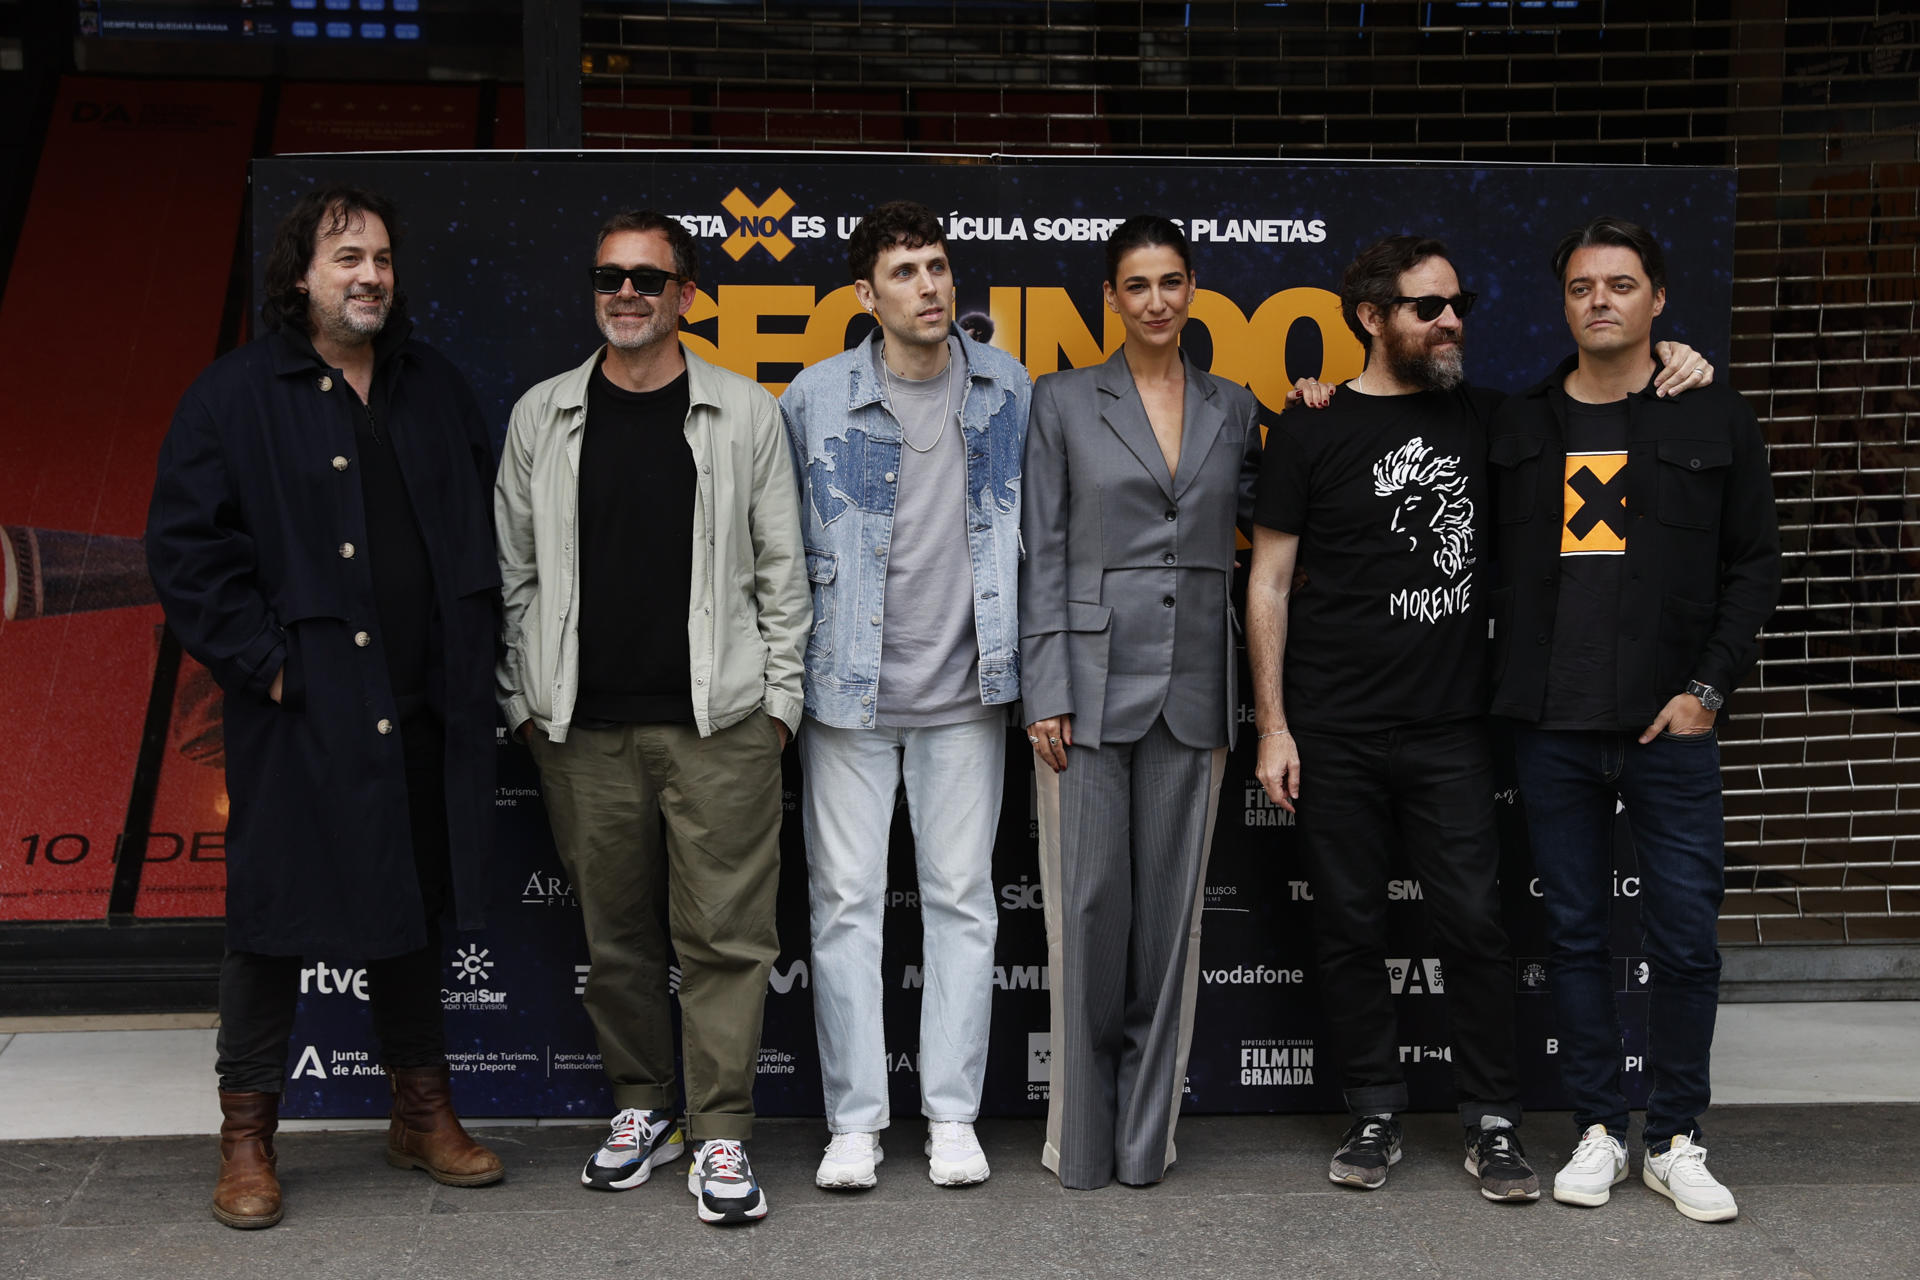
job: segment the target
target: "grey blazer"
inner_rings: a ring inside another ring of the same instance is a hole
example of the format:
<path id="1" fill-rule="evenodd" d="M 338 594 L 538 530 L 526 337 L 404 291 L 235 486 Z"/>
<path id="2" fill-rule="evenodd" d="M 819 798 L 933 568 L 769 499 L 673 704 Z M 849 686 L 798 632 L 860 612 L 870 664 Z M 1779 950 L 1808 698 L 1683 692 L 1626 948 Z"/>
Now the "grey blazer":
<path id="1" fill-rule="evenodd" d="M 1138 741 L 1162 713 L 1177 740 L 1196 749 L 1231 745 L 1234 735 L 1236 625 L 1229 600 L 1237 526 L 1249 530 L 1261 449 L 1256 398 L 1246 389 L 1187 364 L 1183 438 L 1177 474 L 1171 477 L 1121 350 L 1099 365 L 1046 375 L 1035 382 L 1023 470 L 1022 533 L 1027 553 L 1020 580 L 1021 659 L 1026 721 L 1071 714 L 1075 745 Z"/>

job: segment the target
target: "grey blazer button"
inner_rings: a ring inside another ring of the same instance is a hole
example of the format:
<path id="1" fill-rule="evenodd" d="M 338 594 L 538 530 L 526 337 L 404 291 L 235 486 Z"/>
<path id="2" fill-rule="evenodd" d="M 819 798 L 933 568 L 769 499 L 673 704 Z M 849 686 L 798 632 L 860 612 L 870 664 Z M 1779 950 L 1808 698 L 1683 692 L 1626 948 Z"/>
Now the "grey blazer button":
<path id="1" fill-rule="evenodd" d="M 1165 596 L 1162 602 L 1163 606 L 1170 609 L 1175 607 L 1176 602 L 1174 596 Z"/>
<path id="2" fill-rule="evenodd" d="M 350 559 L 354 557 L 355 553 L 355 546 L 350 542 L 343 542 L 338 549 L 339 556 L 344 559 Z"/>
<path id="3" fill-rule="evenodd" d="M 353 639 L 356 646 L 364 648 L 370 644 L 370 634 L 363 630 L 355 633 Z"/>
<path id="4" fill-rule="evenodd" d="M 1174 553 L 1168 553 L 1163 557 L 1165 563 L 1169 565 L 1175 564 L 1177 558 Z"/>
<path id="5" fill-rule="evenodd" d="M 349 460 L 344 456 L 337 456 L 332 459 L 332 465 L 335 470 L 343 472 L 349 468 Z"/>
<path id="6" fill-rule="evenodd" d="M 376 727 L 377 731 L 382 735 L 386 735 L 391 734 L 394 726 L 390 719 L 382 718 L 377 722 Z"/>

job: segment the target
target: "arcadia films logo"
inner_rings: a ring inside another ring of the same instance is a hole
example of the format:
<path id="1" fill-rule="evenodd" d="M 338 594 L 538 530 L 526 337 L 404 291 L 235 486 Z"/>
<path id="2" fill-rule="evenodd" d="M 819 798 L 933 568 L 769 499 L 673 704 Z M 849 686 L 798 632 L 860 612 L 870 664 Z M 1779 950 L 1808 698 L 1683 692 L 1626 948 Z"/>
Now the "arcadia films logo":
<path id="1" fill-rule="evenodd" d="M 521 903 L 525 905 L 578 907 L 578 903 L 571 884 L 561 876 L 534 870 L 521 890 Z"/>

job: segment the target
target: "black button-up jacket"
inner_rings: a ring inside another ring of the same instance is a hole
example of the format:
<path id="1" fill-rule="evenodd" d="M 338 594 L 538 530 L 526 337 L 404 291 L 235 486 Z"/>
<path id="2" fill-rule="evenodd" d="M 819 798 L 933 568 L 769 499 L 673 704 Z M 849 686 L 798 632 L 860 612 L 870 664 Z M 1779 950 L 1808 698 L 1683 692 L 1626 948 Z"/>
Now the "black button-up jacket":
<path id="1" fill-rule="evenodd" d="M 1695 679 L 1725 693 L 1733 690 L 1758 657 L 1758 632 L 1774 608 L 1780 588 L 1780 539 L 1765 446 L 1755 415 L 1739 394 L 1718 384 L 1668 400 L 1654 396 L 1650 386 L 1628 398 L 1629 428 L 1626 502 L 1628 526 L 1617 630 L 1616 704 L 1626 725 L 1650 724 L 1669 700 Z M 1490 425 L 1491 488 L 1496 518 L 1497 586 L 1492 594 L 1494 714 L 1534 723 L 1541 715 L 1556 614 L 1564 508 L 1566 396 L 1562 384 L 1578 361 L 1570 357 L 1548 379 L 1505 402 Z"/>

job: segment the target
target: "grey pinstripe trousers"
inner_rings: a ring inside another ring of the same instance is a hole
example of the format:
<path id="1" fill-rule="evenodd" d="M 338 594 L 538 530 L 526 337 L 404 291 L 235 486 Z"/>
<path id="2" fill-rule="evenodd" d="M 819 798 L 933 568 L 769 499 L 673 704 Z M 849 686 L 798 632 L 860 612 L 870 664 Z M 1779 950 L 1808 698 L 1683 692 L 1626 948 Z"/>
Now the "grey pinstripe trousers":
<path id="1" fill-rule="evenodd" d="M 1051 1069 L 1045 1163 L 1069 1189 L 1157 1182 L 1174 1159 L 1174 1137 L 1193 1027 L 1205 872 L 1227 751 L 1186 747 L 1158 720 L 1140 741 L 1071 749 L 1065 774 L 1037 765 L 1041 878 L 1051 974 Z"/>

